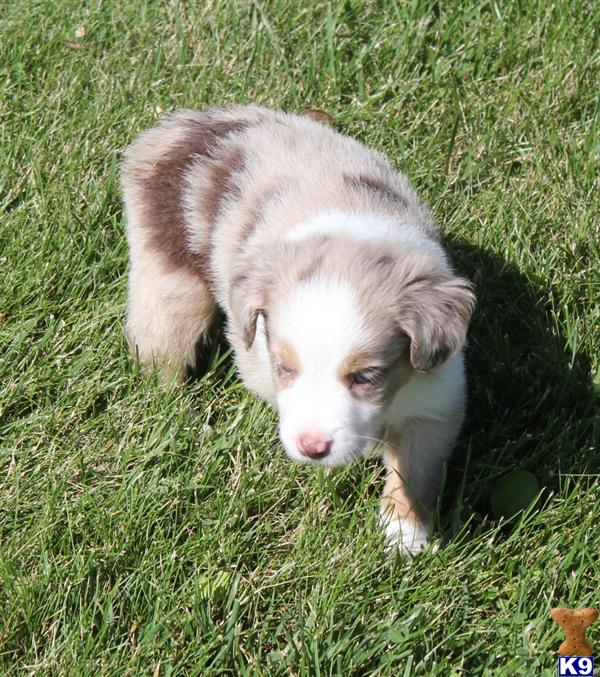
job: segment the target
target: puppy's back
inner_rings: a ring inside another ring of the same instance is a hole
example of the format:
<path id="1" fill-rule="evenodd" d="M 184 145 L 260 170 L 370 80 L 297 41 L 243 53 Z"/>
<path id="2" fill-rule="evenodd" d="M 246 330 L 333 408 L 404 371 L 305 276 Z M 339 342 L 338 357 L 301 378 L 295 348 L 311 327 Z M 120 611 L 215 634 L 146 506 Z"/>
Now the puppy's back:
<path id="1" fill-rule="evenodd" d="M 200 111 L 182 110 L 169 116 L 152 129 L 142 134 L 126 151 L 122 167 L 122 184 L 125 197 L 130 255 L 133 262 L 141 246 L 148 250 L 168 268 L 200 276 L 211 288 L 222 305 L 226 302 L 229 277 L 240 257 L 253 254 L 318 213 L 341 211 L 354 214 L 378 215 L 398 223 L 406 223 L 421 231 L 425 237 L 436 238 L 436 227 L 427 210 L 417 197 L 403 174 L 394 170 L 383 155 L 313 119 L 254 106 L 234 106 Z"/>

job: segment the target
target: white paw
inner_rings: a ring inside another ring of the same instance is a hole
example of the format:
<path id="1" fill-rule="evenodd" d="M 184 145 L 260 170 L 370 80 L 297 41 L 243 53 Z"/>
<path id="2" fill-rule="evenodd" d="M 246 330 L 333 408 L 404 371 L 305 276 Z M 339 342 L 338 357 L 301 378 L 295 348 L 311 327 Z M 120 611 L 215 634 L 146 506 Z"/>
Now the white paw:
<path id="1" fill-rule="evenodd" d="M 414 556 L 426 550 L 429 545 L 429 537 L 428 530 L 421 524 L 409 519 L 391 519 L 382 513 L 380 517 L 381 522 L 385 529 L 387 547 L 389 551 L 397 549 L 403 554 Z"/>

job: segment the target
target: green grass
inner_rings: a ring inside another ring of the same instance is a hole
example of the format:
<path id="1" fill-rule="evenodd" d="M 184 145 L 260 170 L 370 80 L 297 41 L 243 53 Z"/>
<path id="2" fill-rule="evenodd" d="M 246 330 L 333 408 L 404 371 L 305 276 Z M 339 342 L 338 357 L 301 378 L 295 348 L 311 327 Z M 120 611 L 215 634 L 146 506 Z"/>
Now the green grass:
<path id="1" fill-rule="evenodd" d="M 600 336 L 599 170 L 600 6 L 592 2 L 437 2 L 425 0 L 309 2 L 91 2 L 25 0 L 1 3 L 0 24 L 0 670 L 3 674 L 78 675 L 554 675 L 561 630 L 548 618 L 551 606 L 600 606 L 600 518 L 598 412 Z M 286 462 L 277 438 L 275 415 L 240 386 L 227 353 L 215 349 L 207 375 L 184 389 L 163 389 L 155 378 L 144 379 L 128 358 L 122 332 L 127 263 L 118 181 L 119 151 L 163 109 L 250 101 L 297 111 L 310 104 L 332 111 L 337 127 L 388 153 L 432 206 L 459 270 L 475 280 L 479 301 L 468 348 L 470 395 L 468 420 L 439 501 L 437 531 L 448 545 L 413 562 L 386 558 L 376 519 L 383 470 L 373 459 L 327 473 Z M 545 489 L 537 508 L 506 525 L 489 516 L 489 496 L 497 480 L 513 467 L 533 470 Z M 600 652 L 599 624 L 588 633 Z"/>

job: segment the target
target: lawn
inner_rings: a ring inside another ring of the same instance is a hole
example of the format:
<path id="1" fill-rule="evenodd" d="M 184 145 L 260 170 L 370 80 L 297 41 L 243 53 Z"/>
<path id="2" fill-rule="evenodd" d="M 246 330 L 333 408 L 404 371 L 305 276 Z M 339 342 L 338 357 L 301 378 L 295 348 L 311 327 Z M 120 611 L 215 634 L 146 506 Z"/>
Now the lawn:
<path id="1" fill-rule="evenodd" d="M 0 673 L 8 675 L 555 675 L 562 630 L 548 618 L 552 606 L 600 606 L 600 472 L 598 398 L 600 387 L 600 50 L 600 4 L 575 0 L 518 2 L 409 0 L 130 2 L 20 0 L 0 5 Z M 434 212 L 458 270 L 475 281 L 478 299 L 467 350 L 470 396 L 467 424 L 447 473 L 436 516 L 436 533 L 445 546 L 413 561 L 386 556 L 376 517 L 384 473 L 375 458 L 326 473 L 287 462 L 277 438 L 275 414 L 242 387 L 222 343 L 209 350 L 206 375 L 183 388 L 163 388 L 156 377 L 144 378 L 128 357 L 123 334 L 127 257 L 118 181 L 120 152 L 137 134 L 173 107 L 200 107 L 232 102 L 253 102 L 299 112 L 308 104 L 330 110 L 337 128 L 385 152 L 409 177 Z M 534 472 L 544 490 L 537 504 L 510 522 L 493 518 L 489 495 L 506 472 L 520 468 Z M 600 656 L 600 621 L 587 634 Z"/>

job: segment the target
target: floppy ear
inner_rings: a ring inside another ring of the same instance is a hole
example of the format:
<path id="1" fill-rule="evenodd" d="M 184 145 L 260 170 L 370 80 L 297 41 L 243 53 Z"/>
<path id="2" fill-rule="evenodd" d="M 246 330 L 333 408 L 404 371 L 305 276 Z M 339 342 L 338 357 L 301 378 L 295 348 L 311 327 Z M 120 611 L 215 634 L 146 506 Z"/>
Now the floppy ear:
<path id="1" fill-rule="evenodd" d="M 403 289 L 398 310 L 398 321 L 402 329 L 410 337 L 410 359 L 414 368 L 419 371 L 428 371 L 439 365 L 460 349 L 465 340 L 469 321 L 475 301 L 468 281 L 445 273 L 433 272 L 409 280 Z"/>
<path id="2" fill-rule="evenodd" d="M 250 349 L 254 341 L 258 318 L 261 314 L 266 317 L 266 289 L 267 279 L 257 271 L 246 269 L 232 278 L 229 293 L 229 303 L 232 316 L 231 323 L 233 330 L 241 335 L 246 350 Z"/>

